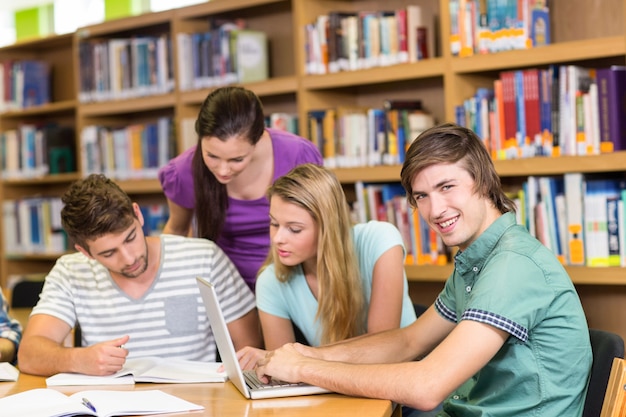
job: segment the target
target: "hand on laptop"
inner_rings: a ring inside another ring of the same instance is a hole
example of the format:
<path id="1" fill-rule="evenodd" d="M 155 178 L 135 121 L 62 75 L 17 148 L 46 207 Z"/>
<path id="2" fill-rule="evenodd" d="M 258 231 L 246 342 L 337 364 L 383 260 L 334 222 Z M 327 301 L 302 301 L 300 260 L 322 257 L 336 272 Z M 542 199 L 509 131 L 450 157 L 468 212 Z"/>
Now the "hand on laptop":
<path id="1" fill-rule="evenodd" d="M 257 361 L 256 373 L 258 378 L 265 383 L 268 383 L 271 378 L 273 378 L 288 382 L 301 382 L 300 376 L 296 373 L 303 361 L 307 360 L 310 356 L 303 354 L 306 347 L 298 343 L 288 343 L 273 351 L 267 352 L 265 356 Z"/>
<path id="2" fill-rule="evenodd" d="M 268 352 L 265 350 L 248 346 L 247 346 L 237 351 L 237 358 L 242 369 L 243 370 L 249 370 L 254 369 L 260 359 L 264 358 Z"/>

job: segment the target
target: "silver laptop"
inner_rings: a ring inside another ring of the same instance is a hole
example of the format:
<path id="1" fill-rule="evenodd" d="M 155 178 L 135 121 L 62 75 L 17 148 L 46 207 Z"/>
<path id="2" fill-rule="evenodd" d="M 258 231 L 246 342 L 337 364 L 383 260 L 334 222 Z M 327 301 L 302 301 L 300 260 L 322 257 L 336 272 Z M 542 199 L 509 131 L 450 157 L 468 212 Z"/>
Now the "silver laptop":
<path id="1" fill-rule="evenodd" d="M 292 384 L 274 380 L 268 384 L 261 382 L 256 376 L 255 371 L 243 371 L 240 367 L 232 341 L 213 285 L 205 279 L 198 277 L 197 281 L 219 352 L 228 377 L 245 398 L 255 399 L 297 396 L 326 393 L 331 392 L 323 388 L 302 383 Z"/>

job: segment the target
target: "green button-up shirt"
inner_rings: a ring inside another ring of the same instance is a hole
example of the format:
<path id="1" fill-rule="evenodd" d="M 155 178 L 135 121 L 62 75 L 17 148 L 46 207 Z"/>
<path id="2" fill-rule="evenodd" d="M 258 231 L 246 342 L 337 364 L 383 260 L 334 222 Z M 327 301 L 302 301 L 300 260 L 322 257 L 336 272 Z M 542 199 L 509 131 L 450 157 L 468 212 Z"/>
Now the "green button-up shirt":
<path id="1" fill-rule="evenodd" d="M 472 320 L 491 325 L 511 334 L 504 345 L 485 367 L 453 393 L 444 403 L 444 410 L 439 416 L 495 416 L 499 417 L 516 416 L 581 416 L 586 394 L 592 359 L 587 323 L 578 295 L 570 278 L 555 256 L 523 227 L 516 224 L 514 214 L 506 213 L 497 220 L 463 252 L 459 252 L 455 258 L 455 270 L 436 301 L 436 310 L 444 317 L 456 323 L 462 320 Z M 463 355 L 463 347 L 459 345 L 459 354 Z"/>

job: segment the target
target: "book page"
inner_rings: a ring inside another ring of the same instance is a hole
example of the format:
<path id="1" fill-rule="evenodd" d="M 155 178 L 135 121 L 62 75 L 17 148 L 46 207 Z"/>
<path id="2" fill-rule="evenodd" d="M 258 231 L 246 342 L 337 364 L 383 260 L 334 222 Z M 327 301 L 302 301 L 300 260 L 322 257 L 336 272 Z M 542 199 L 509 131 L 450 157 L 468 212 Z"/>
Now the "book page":
<path id="1" fill-rule="evenodd" d="M 156 363 L 151 367 L 140 372 L 134 372 L 136 382 L 182 383 L 226 382 L 227 378 L 225 370 L 218 372 L 218 370 L 222 364 L 215 362 L 209 362 L 193 361 L 177 359 L 170 359 L 154 358 Z"/>
<path id="2" fill-rule="evenodd" d="M 131 391 L 91 390 L 87 391 L 82 391 L 71 395 L 70 399 L 80 403 L 83 399 L 87 399 L 96 409 L 97 416 L 101 417 L 105 417 L 117 415 L 141 415 L 182 412 L 187 411 L 201 410 L 205 407 L 187 401 L 159 390 Z"/>
<path id="3" fill-rule="evenodd" d="M 80 396 L 78 401 L 69 398 L 61 392 L 50 389 L 41 388 L 27 391 L 5 397 L 0 399 L 0 410 L 2 410 L 2 415 L 10 416 L 31 417 L 52 417 L 63 416 L 86 415 L 96 415 L 81 403 Z"/>
<path id="4" fill-rule="evenodd" d="M 47 378 L 46 383 L 47 386 L 74 386 L 113 385 L 133 385 L 135 382 L 132 375 L 128 374 L 121 376 L 117 374 L 106 376 L 97 376 L 74 373 L 59 373 Z"/>
<path id="5" fill-rule="evenodd" d="M 0 381 L 17 381 L 19 375 L 19 371 L 14 366 L 7 362 L 0 362 Z"/>
<path id="6" fill-rule="evenodd" d="M 69 396 L 53 389 L 40 388 L 27 391 L 6 397 L 0 399 L 0 408 L 2 416 L 39 417 L 59 417 L 85 415 L 91 415 L 99 417 L 105 417 L 129 415 L 142 415 L 172 413 L 200 410 L 205 408 L 159 390 L 133 391 L 93 390 L 81 391 Z M 95 412 L 83 404 L 84 399 L 94 406 Z"/>
<path id="7" fill-rule="evenodd" d="M 95 376 L 73 373 L 59 373 L 46 379 L 47 386 L 105 385 L 128 385 L 137 382 L 182 383 L 195 383 L 224 382 L 228 379 L 225 371 L 217 372 L 222 363 L 194 361 L 155 357 L 145 357 L 141 358 L 127 359 L 121 371 L 109 376 Z"/>

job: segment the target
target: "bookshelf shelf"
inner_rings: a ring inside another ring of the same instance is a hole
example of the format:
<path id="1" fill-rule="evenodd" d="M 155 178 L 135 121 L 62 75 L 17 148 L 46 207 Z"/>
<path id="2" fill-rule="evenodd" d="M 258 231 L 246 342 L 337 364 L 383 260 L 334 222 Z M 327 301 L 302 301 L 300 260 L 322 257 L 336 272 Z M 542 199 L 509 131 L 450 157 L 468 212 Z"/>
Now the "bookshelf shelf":
<path id="1" fill-rule="evenodd" d="M 24 53 L 25 51 L 30 52 L 34 52 L 57 48 L 61 46 L 71 45 L 74 37 L 72 33 L 60 35 L 52 35 L 40 38 L 34 38 L 17 42 L 13 44 L 2 47 L 2 51 L 7 53 L 16 52 Z"/>
<path id="2" fill-rule="evenodd" d="M 173 92 L 169 94 L 165 94 L 150 96 L 146 96 L 138 98 L 115 100 L 100 102 L 81 104 L 79 108 L 79 113 L 83 116 L 101 116 L 123 114 L 141 112 L 146 112 L 161 109 L 174 108 L 176 101 L 176 96 Z"/>
<path id="3" fill-rule="evenodd" d="M 19 119 L 27 117 L 47 115 L 51 115 L 59 113 L 70 112 L 76 111 L 77 107 L 77 100 L 64 100 L 62 101 L 58 101 L 35 107 L 32 107 L 17 111 L 8 111 L 1 114 L 0 115 L 3 119 Z"/>
<path id="4" fill-rule="evenodd" d="M 591 286 L 595 285 L 618 286 L 626 285 L 626 278 L 621 267 L 594 268 L 588 267 L 577 267 L 567 266 L 566 269 L 574 284 L 579 285 Z M 453 271 L 452 265 L 441 266 L 423 265 L 418 266 L 414 265 L 406 265 L 405 270 L 407 275 L 407 279 L 411 282 L 439 282 L 443 283 L 450 275 Z"/>
<path id="5" fill-rule="evenodd" d="M 390 66 L 373 68 L 355 71 L 350 71 L 321 75 L 308 75 L 303 78 L 302 82 L 304 88 L 311 90 L 319 89 L 342 88 L 355 86 L 386 83 L 429 78 L 442 77 L 446 69 L 446 61 L 441 58 L 433 58 L 414 63 L 402 64 Z"/>
<path id="6" fill-rule="evenodd" d="M 169 28 L 174 15 L 174 10 L 161 11 L 163 12 L 150 13 L 107 21 L 102 23 L 78 29 L 75 33 L 78 39 L 90 37 L 107 36 L 113 33 L 129 33 L 133 31 L 142 31 L 147 28 L 160 27 Z"/>
<path id="7" fill-rule="evenodd" d="M 201 15 L 217 14 L 234 11 L 238 11 L 249 8 L 258 7 L 280 3 L 290 3 L 289 1 L 283 0 L 214 0 L 212 1 L 191 6 L 177 10 L 177 16 L 183 19 L 188 18 L 194 18 Z"/>
<path id="8" fill-rule="evenodd" d="M 135 180 L 116 180 L 116 182 L 123 190 L 132 195 L 147 194 L 161 193 L 161 187 L 160 182 L 156 179 L 139 179 Z"/>
<path id="9" fill-rule="evenodd" d="M 333 169 L 333 171 L 341 183 L 351 184 L 358 181 L 371 182 L 398 182 L 400 177 L 400 172 L 401 166 L 397 165 L 391 165 L 389 166 L 359 167 L 355 168 L 339 168 Z"/>
<path id="10" fill-rule="evenodd" d="M 286 94 L 296 94 L 298 87 L 298 79 L 294 76 L 285 76 L 272 78 L 265 81 L 253 83 L 241 84 L 245 87 L 255 92 L 261 98 L 277 95 Z M 186 105 L 198 105 L 202 103 L 208 94 L 208 89 L 197 90 L 180 92 L 179 97 L 180 102 Z"/>
<path id="11" fill-rule="evenodd" d="M 578 156 L 546 157 L 524 158 L 509 160 L 495 161 L 496 168 L 501 177 L 507 177 L 537 175 L 556 175 L 575 172 L 593 173 L 612 172 L 619 172 L 626 168 L 626 151 L 622 151 L 611 153 L 598 155 Z"/>
<path id="12" fill-rule="evenodd" d="M 47 175 L 39 177 L 28 178 L 20 179 L 7 179 L 3 180 L 3 185 L 9 187 L 19 187 L 38 186 L 44 184 L 63 184 L 71 182 L 76 180 L 80 178 L 80 173 L 60 173 L 62 174 Z"/>
<path id="13" fill-rule="evenodd" d="M 626 53 L 626 44 L 623 36 L 614 36 L 604 38 L 590 39 L 558 43 L 525 50 L 507 51 L 494 54 L 479 55 L 463 58 L 451 58 L 450 63 L 452 71 L 459 74 L 501 70 L 515 68 L 534 67 L 560 63 L 569 63 L 599 59 L 621 57 Z"/>
<path id="14" fill-rule="evenodd" d="M 7 253 L 6 256 L 8 259 L 16 261 L 55 261 L 57 258 L 66 253 L 72 253 L 70 252 L 56 252 L 52 253 L 39 253 L 23 254 Z"/>

